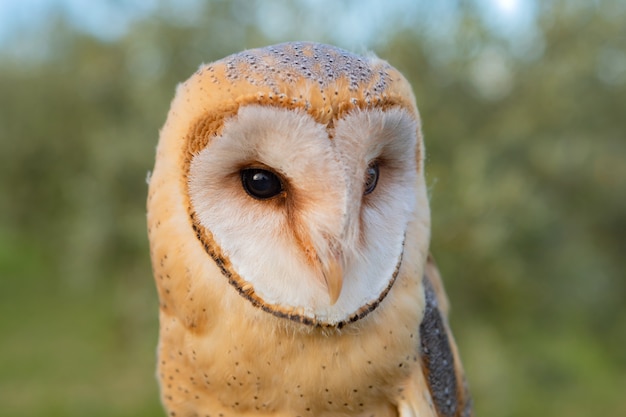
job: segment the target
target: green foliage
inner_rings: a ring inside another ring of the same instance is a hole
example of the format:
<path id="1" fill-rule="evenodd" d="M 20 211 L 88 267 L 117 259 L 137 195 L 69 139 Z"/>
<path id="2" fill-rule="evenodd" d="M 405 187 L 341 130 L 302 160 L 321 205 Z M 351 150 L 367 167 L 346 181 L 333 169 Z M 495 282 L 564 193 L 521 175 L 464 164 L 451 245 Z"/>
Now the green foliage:
<path id="1" fill-rule="evenodd" d="M 434 35 L 417 22 L 415 27 L 386 27 L 384 41 L 373 45 L 376 52 L 401 70 L 413 84 L 423 120 L 428 152 L 426 164 L 433 215 L 432 248 L 443 274 L 453 306 L 452 321 L 480 416 L 626 416 L 623 393 L 626 382 L 626 256 L 626 123 L 623 116 L 626 103 L 626 12 L 618 0 L 593 2 L 547 2 L 538 6 L 537 35 L 524 47 L 491 31 L 473 3 L 462 2 L 457 11 L 458 23 L 443 37 Z M 0 370 L 0 414 L 14 416 L 161 415 L 154 372 L 157 319 L 157 303 L 150 270 L 145 224 L 146 173 L 151 169 L 157 138 L 177 83 L 187 78 L 199 65 L 239 50 L 303 36 L 293 24 L 284 39 L 265 39 L 264 21 L 255 18 L 260 3 L 215 1 L 205 4 L 191 23 L 169 18 L 167 6 L 133 25 L 123 38 L 109 43 L 77 31 L 58 17 L 37 35 L 48 40 L 44 53 L 34 56 L 0 53 Z M 319 33 L 316 39 L 343 44 L 333 34 Z"/>

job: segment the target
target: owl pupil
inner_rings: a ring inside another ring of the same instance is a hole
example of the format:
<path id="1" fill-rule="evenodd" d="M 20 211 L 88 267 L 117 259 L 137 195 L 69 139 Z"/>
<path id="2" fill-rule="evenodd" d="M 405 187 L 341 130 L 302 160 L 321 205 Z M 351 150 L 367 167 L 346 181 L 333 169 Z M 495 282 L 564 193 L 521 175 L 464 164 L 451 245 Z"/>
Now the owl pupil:
<path id="1" fill-rule="evenodd" d="M 252 197 L 256 199 L 262 200 L 271 198 L 281 193 L 283 189 L 282 183 L 277 175 L 269 170 L 251 168 L 242 170 L 241 173 L 242 185 L 246 192 Z"/>
<path id="2" fill-rule="evenodd" d="M 364 195 L 370 194 L 376 187 L 379 175 L 379 167 L 377 162 L 372 162 L 368 167 L 366 171 L 366 176 L 364 188 Z"/>

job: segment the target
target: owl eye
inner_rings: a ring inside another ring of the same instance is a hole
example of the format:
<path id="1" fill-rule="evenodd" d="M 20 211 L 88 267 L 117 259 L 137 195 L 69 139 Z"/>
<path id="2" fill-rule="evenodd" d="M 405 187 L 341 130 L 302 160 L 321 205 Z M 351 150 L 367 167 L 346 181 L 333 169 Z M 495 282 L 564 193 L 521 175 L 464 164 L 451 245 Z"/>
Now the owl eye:
<path id="1" fill-rule="evenodd" d="M 379 168 L 378 163 L 374 161 L 368 167 L 366 171 L 366 177 L 364 187 L 364 195 L 370 194 L 376 187 L 379 175 Z"/>
<path id="2" fill-rule="evenodd" d="M 283 186 L 279 177 L 274 173 L 268 170 L 253 168 L 250 168 L 241 170 L 241 178 L 243 187 L 250 196 L 256 199 L 263 200 L 271 198 L 279 194 L 283 191 Z"/>

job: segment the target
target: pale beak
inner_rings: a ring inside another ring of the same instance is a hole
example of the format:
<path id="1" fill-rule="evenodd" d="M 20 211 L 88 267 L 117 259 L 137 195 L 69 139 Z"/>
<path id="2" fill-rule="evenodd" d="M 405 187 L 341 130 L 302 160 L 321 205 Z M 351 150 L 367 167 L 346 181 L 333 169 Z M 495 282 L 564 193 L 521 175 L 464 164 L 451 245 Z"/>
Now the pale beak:
<path id="1" fill-rule="evenodd" d="M 334 305 L 338 299 L 341 293 L 343 281 L 343 270 L 341 262 L 335 258 L 331 258 L 327 264 L 323 265 L 322 272 L 329 296 L 331 305 Z"/>

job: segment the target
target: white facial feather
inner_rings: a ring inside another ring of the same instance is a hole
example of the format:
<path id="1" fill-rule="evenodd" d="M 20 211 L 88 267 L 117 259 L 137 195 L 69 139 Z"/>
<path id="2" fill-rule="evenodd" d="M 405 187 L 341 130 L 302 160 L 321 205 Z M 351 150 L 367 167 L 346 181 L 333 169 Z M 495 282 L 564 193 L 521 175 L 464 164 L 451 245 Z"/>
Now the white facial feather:
<path id="1" fill-rule="evenodd" d="M 390 283 L 403 250 L 403 242 L 407 226 L 413 215 L 418 193 L 425 193 L 423 178 L 419 178 L 415 159 L 418 127 L 413 117 L 403 109 L 355 111 L 336 121 L 332 140 L 325 128 L 305 112 L 273 107 L 245 106 L 240 108 L 236 116 L 227 120 L 220 135 L 212 139 L 208 146 L 192 159 L 189 175 L 189 189 L 192 205 L 201 224 L 210 232 L 239 275 L 254 287 L 255 293 L 268 303 L 302 310 L 304 315 L 319 322 L 332 324 L 345 320 L 365 305 L 377 300 Z M 240 172 L 242 168 L 262 166 L 273 170 L 287 182 L 287 199 L 293 199 L 287 205 L 253 199 L 242 187 Z M 335 304 L 331 306 L 326 288 L 319 281 L 319 268 L 302 249 L 301 235 L 308 238 L 320 261 L 339 253 L 343 261 L 344 280 L 341 295 Z M 366 170 L 371 161 L 379 161 L 380 177 L 376 188 L 370 195 L 362 196 Z"/>

